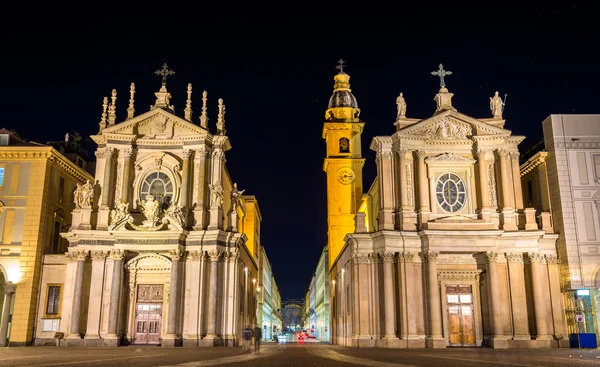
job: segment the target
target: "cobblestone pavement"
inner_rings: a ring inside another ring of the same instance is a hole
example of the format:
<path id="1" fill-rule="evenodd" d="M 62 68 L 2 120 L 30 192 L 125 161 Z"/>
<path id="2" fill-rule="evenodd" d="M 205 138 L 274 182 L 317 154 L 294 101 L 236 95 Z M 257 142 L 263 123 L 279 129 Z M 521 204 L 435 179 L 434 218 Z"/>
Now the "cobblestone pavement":
<path id="1" fill-rule="evenodd" d="M 292 367 L 309 366 L 338 367 L 363 366 L 376 367 L 406 367 L 410 366 L 429 367 L 451 366 L 479 367 L 496 366 L 558 367 L 567 366 L 600 366 L 600 350 L 555 349 L 549 350 L 494 350 L 486 348 L 448 349 L 440 350 L 414 349 L 351 348 L 323 345 L 271 344 L 263 347 L 260 353 L 248 353 L 239 348 L 180 348 L 138 347 L 134 346 L 117 348 L 64 348 L 48 347 L 0 348 L 0 366 L 7 367 L 25 366 L 29 367 L 56 366 L 83 366 L 98 367 L 103 366 L 200 367 L 224 365 L 238 367 L 246 366 L 251 367 L 266 366 L 281 367 L 288 366 Z"/>

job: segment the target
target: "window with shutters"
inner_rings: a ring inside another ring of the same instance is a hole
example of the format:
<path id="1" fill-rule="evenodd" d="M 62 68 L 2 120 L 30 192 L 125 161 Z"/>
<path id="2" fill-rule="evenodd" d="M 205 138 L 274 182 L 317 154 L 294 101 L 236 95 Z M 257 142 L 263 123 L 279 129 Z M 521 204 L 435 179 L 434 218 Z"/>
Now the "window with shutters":
<path id="1" fill-rule="evenodd" d="M 60 317 L 60 308 L 62 292 L 62 284 L 47 284 L 47 294 L 45 312 L 45 317 Z"/>

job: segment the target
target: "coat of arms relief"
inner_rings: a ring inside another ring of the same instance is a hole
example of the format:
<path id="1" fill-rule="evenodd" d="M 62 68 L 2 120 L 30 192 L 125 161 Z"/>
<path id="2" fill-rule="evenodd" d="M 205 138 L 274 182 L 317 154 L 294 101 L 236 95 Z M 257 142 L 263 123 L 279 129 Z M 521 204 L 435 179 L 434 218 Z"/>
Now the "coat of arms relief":
<path id="1" fill-rule="evenodd" d="M 472 135 L 472 128 L 469 124 L 445 119 L 440 121 L 433 123 L 427 126 L 422 130 L 421 129 L 422 135 L 428 136 L 428 139 L 466 139 L 467 137 Z"/>

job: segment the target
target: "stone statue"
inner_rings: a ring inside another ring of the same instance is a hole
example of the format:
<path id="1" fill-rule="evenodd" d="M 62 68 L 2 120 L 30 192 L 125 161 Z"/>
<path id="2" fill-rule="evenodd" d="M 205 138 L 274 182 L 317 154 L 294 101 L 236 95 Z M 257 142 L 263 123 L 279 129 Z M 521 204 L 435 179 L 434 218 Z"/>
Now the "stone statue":
<path id="1" fill-rule="evenodd" d="M 77 183 L 77 187 L 74 193 L 74 202 L 77 209 L 91 209 L 92 204 L 94 195 L 94 189 L 92 183 L 88 179 L 84 185 Z"/>
<path id="2" fill-rule="evenodd" d="M 504 103 L 499 95 L 498 91 L 496 91 L 494 97 L 490 97 L 490 107 L 492 114 L 494 118 L 502 118 L 502 115 Z"/>
<path id="3" fill-rule="evenodd" d="M 161 205 L 159 201 L 155 199 L 153 195 L 148 194 L 145 201 L 139 202 L 139 205 L 142 210 L 142 214 L 148 219 L 144 222 L 144 226 L 154 226 L 158 222 L 158 218 L 160 211 Z"/>
<path id="4" fill-rule="evenodd" d="M 173 204 L 166 210 L 164 219 L 163 217 L 163 222 L 165 222 L 165 218 L 166 218 L 169 223 L 174 224 L 177 226 L 182 227 L 185 225 L 186 219 L 184 214 L 181 208 L 175 204 Z"/>
<path id="5" fill-rule="evenodd" d="M 110 223 L 109 230 L 115 230 L 120 228 L 126 224 L 127 222 L 131 222 L 133 219 L 130 214 L 129 209 L 129 203 L 117 203 L 115 209 L 111 210 L 110 215 Z"/>
<path id="6" fill-rule="evenodd" d="M 220 208 L 223 204 L 223 188 L 221 184 L 217 183 L 218 184 L 211 185 L 209 186 L 211 193 L 211 207 L 215 206 Z"/>
<path id="7" fill-rule="evenodd" d="M 232 211 L 236 211 L 237 207 L 238 206 L 241 199 L 241 197 L 245 190 L 238 190 L 237 185 L 237 183 L 234 183 L 233 188 L 231 193 Z"/>
<path id="8" fill-rule="evenodd" d="M 397 106 L 397 119 L 403 118 L 406 117 L 406 112 L 407 106 L 405 100 L 403 96 L 403 93 L 400 93 L 400 94 L 397 98 L 396 102 Z"/>

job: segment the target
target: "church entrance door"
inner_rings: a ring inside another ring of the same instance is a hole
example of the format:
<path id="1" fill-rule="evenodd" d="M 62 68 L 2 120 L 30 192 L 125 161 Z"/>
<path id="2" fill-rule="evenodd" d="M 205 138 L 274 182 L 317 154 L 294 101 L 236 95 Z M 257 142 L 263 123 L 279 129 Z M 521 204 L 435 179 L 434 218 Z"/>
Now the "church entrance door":
<path id="1" fill-rule="evenodd" d="M 137 296 L 135 328 L 136 328 L 135 344 L 159 344 L 161 338 L 162 316 L 163 285 L 138 285 L 138 292 Z"/>
<path id="2" fill-rule="evenodd" d="M 472 287 L 469 285 L 446 285 L 446 293 L 448 309 L 449 341 L 449 346 L 475 346 L 474 315 Z"/>

